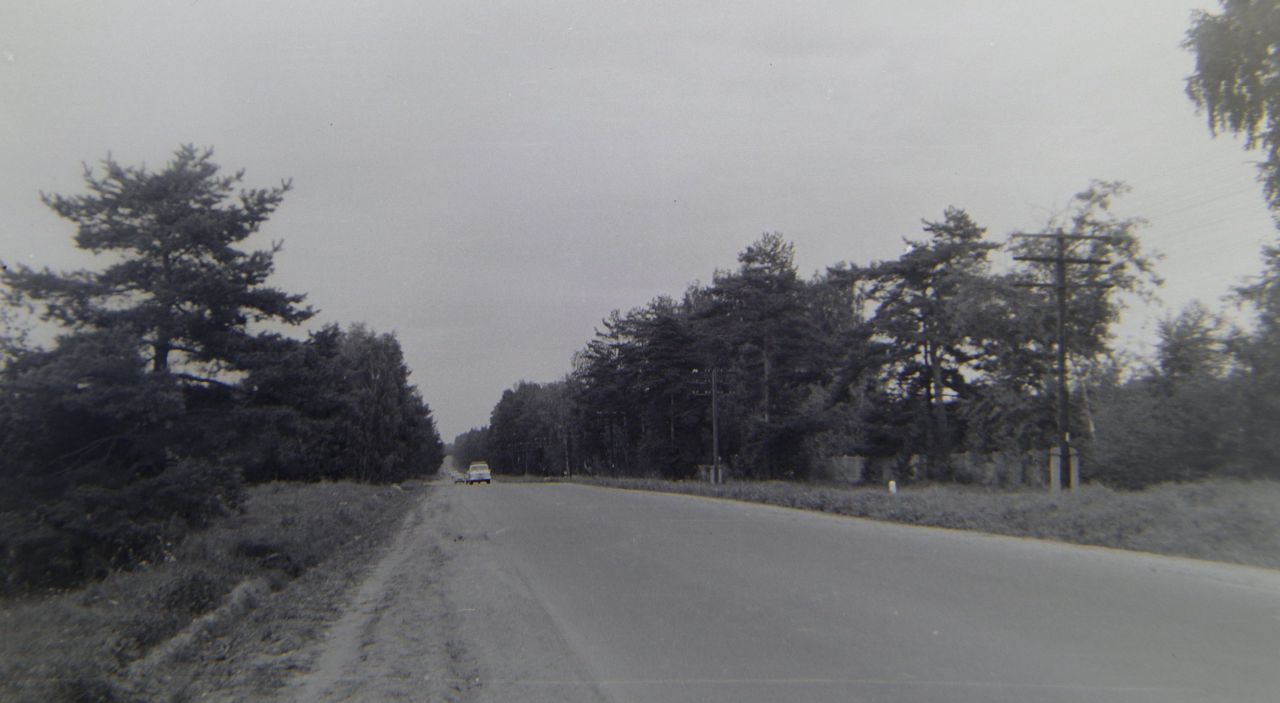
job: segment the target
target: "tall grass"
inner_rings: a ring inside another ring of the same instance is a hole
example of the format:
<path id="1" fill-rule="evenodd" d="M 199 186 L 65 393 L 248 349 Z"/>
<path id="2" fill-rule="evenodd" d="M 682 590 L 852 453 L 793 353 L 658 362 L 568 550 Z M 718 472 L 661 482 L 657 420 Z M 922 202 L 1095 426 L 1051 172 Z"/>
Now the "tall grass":
<path id="1" fill-rule="evenodd" d="M 1280 569 L 1280 482 L 1218 480 L 1184 484 L 1162 484 L 1140 491 L 1120 491 L 1093 485 L 1055 495 L 1042 491 L 1002 491 L 943 485 L 907 488 L 893 496 L 882 488 L 855 488 L 771 482 L 718 485 L 650 479 L 581 479 L 600 486 L 686 493 L 912 524 L 1039 538 Z"/>
<path id="2" fill-rule="evenodd" d="M 78 590 L 0 601 L 0 701 L 132 701 L 122 678 L 128 667 L 186 629 L 183 656 L 199 656 L 202 639 L 209 639 L 262 598 L 344 550 L 364 549 L 391 532 L 412 502 L 414 493 L 395 487 L 342 483 L 298 484 L 274 483 L 252 487 L 240 512 L 170 548 L 163 562 L 112 574 L 103 581 Z M 203 627 L 191 633 L 191 624 L 198 620 Z"/>

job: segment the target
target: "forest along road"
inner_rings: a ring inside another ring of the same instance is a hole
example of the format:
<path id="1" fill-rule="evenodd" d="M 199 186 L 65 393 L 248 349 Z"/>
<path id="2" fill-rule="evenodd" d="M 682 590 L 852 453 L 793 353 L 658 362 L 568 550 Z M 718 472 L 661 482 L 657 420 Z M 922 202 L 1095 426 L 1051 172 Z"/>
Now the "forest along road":
<path id="1" fill-rule="evenodd" d="M 496 484 L 492 486 L 440 486 L 425 499 L 427 518 L 394 548 L 366 584 L 365 603 L 382 603 L 382 616 L 352 616 L 319 657 L 319 669 L 292 691 L 302 700 L 364 699 L 514 701 L 1173 701 L 1273 701 L 1280 688 L 1280 572 L 945 530 L 907 527 L 728 501 L 560 484 Z"/>

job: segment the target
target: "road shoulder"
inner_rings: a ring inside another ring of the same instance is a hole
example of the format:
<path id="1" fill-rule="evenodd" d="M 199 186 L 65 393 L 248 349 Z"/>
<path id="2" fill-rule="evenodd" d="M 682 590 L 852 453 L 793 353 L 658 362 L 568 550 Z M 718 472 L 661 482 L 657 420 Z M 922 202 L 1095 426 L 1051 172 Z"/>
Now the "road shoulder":
<path id="1" fill-rule="evenodd" d="M 519 559 L 512 559 L 495 540 L 490 539 L 492 527 L 484 524 L 466 506 L 467 491 L 503 490 L 502 486 L 439 490 L 439 500 L 450 508 L 441 513 L 440 536 L 447 557 L 443 572 L 446 604 L 453 615 L 458 641 L 467 643 L 460 649 L 461 659 L 469 673 L 468 690 L 472 700 L 488 702 L 520 700 L 525 703 L 592 703 L 607 700 L 594 683 L 552 616 L 519 570 Z"/>
<path id="2" fill-rule="evenodd" d="M 604 700 L 521 575 L 465 505 L 465 491 L 495 490 L 486 486 L 435 486 L 411 513 L 389 549 L 354 592 L 344 613 L 330 628 L 311 656 L 311 670 L 297 677 L 284 691 L 280 700 L 341 702 L 370 700 L 575 702 Z"/>

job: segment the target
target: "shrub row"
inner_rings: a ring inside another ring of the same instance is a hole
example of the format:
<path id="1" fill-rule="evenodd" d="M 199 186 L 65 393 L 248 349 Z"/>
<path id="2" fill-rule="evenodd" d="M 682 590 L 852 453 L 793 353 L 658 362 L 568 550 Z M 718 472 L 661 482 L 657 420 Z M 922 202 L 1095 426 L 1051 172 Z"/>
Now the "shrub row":
<path id="1" fill-rule="evenodd" d="M 1141 491 L 1121 491 L 1091 484 L 1077 491 L 1052 494 L 1042 491 L 1003 491 L 939 484 L 905 489 L 893 496 L 881 488 L 856 488 L 775 482 L 716 484 L 644 479 L 574 479 L 595 486 L 673 492 L 746 501 L 910 524 L 987 532 L 1276 568 L 1280 568 L 1280 482 L 1221 479 L 1197 483 L 1157 485 Z"/>

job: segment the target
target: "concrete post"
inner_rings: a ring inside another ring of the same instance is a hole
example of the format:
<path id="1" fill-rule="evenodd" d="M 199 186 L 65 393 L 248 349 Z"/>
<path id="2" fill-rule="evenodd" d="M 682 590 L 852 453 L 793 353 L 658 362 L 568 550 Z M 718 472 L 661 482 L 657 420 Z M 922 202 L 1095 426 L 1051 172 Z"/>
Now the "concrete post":
<path id="1" fill-rule="evenodd" d="M 1056 493 L 1060 491 L 1061 487 L 1061 456 L 1059 447 L 1054 447 L 1049 450 L 1049 489 L 1051 493 Z"/>

